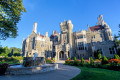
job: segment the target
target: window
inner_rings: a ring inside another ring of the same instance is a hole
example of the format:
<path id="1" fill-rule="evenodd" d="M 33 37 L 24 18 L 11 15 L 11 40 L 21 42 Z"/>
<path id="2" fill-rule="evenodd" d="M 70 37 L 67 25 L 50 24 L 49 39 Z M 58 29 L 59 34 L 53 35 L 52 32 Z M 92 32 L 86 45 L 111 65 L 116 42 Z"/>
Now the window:
<path id="1" fill-rule="evenodd" d="M 83 38 L 86 38 L 85 34 L 84 36 L 83 34 Z"/>
<path id="2" fill-rule="evenodd" d="M 86 50 L 86 46 L 85 48 L 83 47 L 78 47 L 78 50 Z"/>
<path id="3" fill-rule="evenodd" d="M 81 46 L 83 46 L 84 43 L 82 42 L 78 42 L 78 47 Z"/>
<path id="4" fill-rule="evenodd" d="M 115 53 L 114 48 L 109 48 L 110 54 L 114 54 Z"/>
<path id="5" fill-rule="evenodd" d="M 78 35 L 78 39 L 84 38 L 84 35 L 80 35 L 79 37 Z"/>
<path id="6" fill-rule="evenodd" d="M 112 33 L 108 32 L 108 36 L 111 36 L 111 34 Z"/>

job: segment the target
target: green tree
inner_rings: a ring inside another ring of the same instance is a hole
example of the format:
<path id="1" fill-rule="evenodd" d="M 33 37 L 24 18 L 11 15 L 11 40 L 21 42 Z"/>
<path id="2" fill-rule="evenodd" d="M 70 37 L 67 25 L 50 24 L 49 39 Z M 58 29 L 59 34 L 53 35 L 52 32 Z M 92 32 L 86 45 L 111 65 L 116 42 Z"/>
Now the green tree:
<path id="1" fill-rule="evenodd" d="M 0 53 L 1 51 L 0 56 L 8 56 L 8 55 L 10 52 L 9 48 L 7 46 L 5 47 L 4 48 L 2 47 L 1 46 Z"/>
<path id="2" fill-rule="evenodd" d="M 102 64 L 107 64 L 108 62 L 108 58 L 107 60 L 106 56 L 103 56 L 102 60 Z"/>
<path id="3" fill-rule="evenodd" d="M 0 54 L 4 53 L 5 51 L 3 47 L 0 47 Z"/>
<path id="4" fill-rule="evenodd" d="M 0 39 L 3 40 L 7 39 L 8 37 L 15 38 L 17 35 L 17 24 L 19 21 L 21 17 L 20 17 L 22 14 L 22 12 L 26 12 L 25 8 L 24 7 L 22 2 L 24 1 L 22 0 L 0 0 Z"/>
<path id="5" fill-rule="evenodd" d="M 74 61 L 77 61 L 76 57 L 74 57 Z"/>
<path id="6" fill-rule="evenodd" d="M 9 56 L 13 56 L 12 55 L 16 56 L 20 56 L 21 50 L 20 48 L 12 47 L 10 48 L 10 52 Z"/>
<path id="7" fill-rule="evenodd" d="M 115 54 L 114 57 L 114 59 L 119 59 L 119 55 Z"/>
<path id="8" fill-rule="evenodd" d="M 98 54 L 98 59 L 99 59 L 103 58 L 101 57 L 101 53 Z"/>
<path id="9" fill-rule="evenodd" d="M 101 59 L 101 54 L 99 50 L 98 50 L 94 52 L 94 57 L 97 59 Z"/>
<path id="10" fill-rule="evenodd" d="M 92 57 L 90 59 L 90 64 L 92 64 L 93 66 L 94 62 L 94 61 Z"/>
<path id="11" fill-rule="evenodd" d="M 84 63 L 84 60 L 82 56 L 81 61 L 81 63 Z"/>

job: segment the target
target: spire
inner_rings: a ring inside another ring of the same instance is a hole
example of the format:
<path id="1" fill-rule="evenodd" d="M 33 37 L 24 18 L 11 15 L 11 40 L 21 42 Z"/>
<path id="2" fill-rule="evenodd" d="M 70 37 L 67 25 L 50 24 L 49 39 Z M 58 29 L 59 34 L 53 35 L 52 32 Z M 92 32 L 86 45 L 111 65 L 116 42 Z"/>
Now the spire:
<path id="1" fill-rule="evenodd" d="M 58 34 L 57 33 L 56 29 L 54 34 Z"/>
<path id="2" fill-rule="evenodd" d="M 37 23 L 34 23 L 33 26 L 33 32 L 37 33 Z"/>

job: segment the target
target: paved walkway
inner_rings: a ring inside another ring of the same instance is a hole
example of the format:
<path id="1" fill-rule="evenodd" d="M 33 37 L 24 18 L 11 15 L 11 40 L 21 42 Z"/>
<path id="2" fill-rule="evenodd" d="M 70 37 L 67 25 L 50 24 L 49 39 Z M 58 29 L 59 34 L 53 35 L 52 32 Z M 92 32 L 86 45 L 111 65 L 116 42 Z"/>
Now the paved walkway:
<path id="1" fill-rule="evenodd" d="M 71 66 L 63 65 L 64 61 L 61 61 L 57 62 L 59 69 L 54 71 L 47 72 L 38 74 L 26 75 L 20 75 L 6 76 L 0 76 L 0 80 L 68 80 L 74 77 L 80 73 L 80 69 L 76 68 L 77 67 Z"/>

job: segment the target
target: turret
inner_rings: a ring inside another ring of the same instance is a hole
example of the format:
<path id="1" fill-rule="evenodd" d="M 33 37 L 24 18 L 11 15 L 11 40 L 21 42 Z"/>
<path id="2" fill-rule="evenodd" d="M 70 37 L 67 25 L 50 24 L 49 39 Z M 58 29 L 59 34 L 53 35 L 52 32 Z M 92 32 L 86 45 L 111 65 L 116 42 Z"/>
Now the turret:
<path id="1" fill-rule="evenodd" d="M 112 32 L 110 28 L 105 28 L 106 38 L 108 40 L 114 41 L 113 40 Z"/>
<path id="2" fill-rule="evenodd" d="M 105 35 L 106 41 L 111 40 L 112 42 L 113 39 L 112 32 L 109 26 L 110 25 L 106 25 L 108 24 L 103 20 L 103 15 L 100 15 L 98 18 L 98 23 L 96 24 L 101 25 L 104 27 L 105 31 Z"/>

